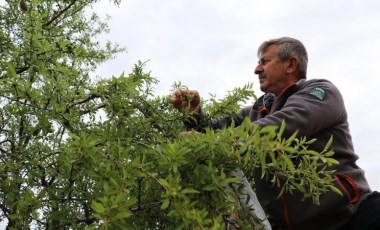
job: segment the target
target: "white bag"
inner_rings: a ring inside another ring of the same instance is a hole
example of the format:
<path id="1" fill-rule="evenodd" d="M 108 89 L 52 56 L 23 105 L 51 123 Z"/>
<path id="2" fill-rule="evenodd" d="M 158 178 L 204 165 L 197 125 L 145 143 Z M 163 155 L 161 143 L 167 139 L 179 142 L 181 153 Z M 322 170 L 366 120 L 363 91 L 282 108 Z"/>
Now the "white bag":
<path id="1" fill-rule="evenodd" d="M 241 169 L 237 169 L 231 173 L 231 175 L 239 179 L 243 185 L 243 189 L 241 190 L 241 194 L 237 194 L 236 191 L 238 184 L 233 184 L 229 185 L 226 189 L 231 192 L 235 194 L 237 197 L 241 206 L 250 208 L 253 215 L 260 219 L 262 221 L 263 229 L 266 230 L 271 230 L 271 226 L 259 201 L 255 193 L 251 187 L 251 186 Z M 226 229 L 230 228 L 228 225 Z M 232 225 L 231 227 L 234 228 Z M 249 199 L 248 201 L 246 200 Z"/>

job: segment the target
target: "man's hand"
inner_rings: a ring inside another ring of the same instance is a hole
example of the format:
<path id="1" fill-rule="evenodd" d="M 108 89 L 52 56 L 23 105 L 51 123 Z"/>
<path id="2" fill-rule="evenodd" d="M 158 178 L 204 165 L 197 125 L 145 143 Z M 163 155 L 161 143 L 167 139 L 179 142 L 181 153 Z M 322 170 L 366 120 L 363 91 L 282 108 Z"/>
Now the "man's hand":
<path id="1" fill-rule="evenodd" d="M 180 109 L 186 109 L 190 112 L 194 112 L 198 113 L 200 108 L 200 97 L 199 93 L 195 90 L 190 90 L 178 89 L 177 91 L 176 89 L 174 96 L 170 98 L 170 102 L 175 108 Z"/>

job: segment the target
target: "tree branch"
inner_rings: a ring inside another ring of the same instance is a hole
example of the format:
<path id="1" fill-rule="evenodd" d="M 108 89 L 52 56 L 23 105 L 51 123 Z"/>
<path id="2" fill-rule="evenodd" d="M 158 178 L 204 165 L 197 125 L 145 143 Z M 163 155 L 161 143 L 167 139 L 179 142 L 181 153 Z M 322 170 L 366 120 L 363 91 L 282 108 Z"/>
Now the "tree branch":
<path id="1" fill-rule="evenodd" d="M 73 105 L 78 105 L 83 104 L 93 99 L 101 97 L 100 96 L 96 94 L 92 94 L 87 97 L 82 99 L 80 99 L 73 103 Z"/>
<path id="2" fill-rule="evenodd" d="M 134 207 L 129 209 L 130 211 L 135 212 L 141 211 L 145 209 L 149 209 L 154 207 L 159 206 L 162 204 L 162 201 L 159 201 L 151 203 L 144 205 L 139 205 L 138 207 Z"/>
<path id="3" fill-rule="evenodd" d="M 29 69 L 30 67 L 31 66 L 27 65 L 21 68 L 16 71 L 16 74 L 20 74 Z"/>
<path id="4" fill-rule="evenodd" d="M 96 110 L 106 107 L 106 103 L 103 103 L 97 106 L 92 110 L 86 110 L 80 111 L 80 114 L 83 115 L 87 114 L 94 110 L 96 111 Z"/>
<path id="5" fill-rule="evenodd" d="M 43 29 L 44 28 L 50 25 L 51 24 L 64 13 L 72 7 L 77 1 L 78 0 L 74 0 L 62 10 L 60 11 L 55 15 L 47 22 L 43 25 Z"/>

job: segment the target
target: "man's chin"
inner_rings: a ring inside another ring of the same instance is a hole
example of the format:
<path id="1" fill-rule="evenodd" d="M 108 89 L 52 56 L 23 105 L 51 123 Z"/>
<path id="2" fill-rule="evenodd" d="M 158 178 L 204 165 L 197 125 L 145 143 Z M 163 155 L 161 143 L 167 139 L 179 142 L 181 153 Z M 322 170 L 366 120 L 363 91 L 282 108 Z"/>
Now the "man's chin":
<path id="1" fill-rule="evenodd" d="M 266 92 L 267 88 L 265 85 L 261 84 L 260 85 L 260 89 L 262 92 Z"/>

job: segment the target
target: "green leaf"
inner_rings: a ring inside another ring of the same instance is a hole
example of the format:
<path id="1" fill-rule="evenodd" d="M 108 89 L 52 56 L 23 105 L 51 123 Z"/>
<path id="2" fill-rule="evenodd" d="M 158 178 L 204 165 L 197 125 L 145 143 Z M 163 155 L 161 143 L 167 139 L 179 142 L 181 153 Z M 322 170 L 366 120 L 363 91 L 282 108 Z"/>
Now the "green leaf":
<path id="1" fill-rule="evenodd" d="M 328 151 L 330 148 L 333 142 L 333 136 L 331 136 L 323 151 L 324 152 Z"/>
<path id="2" fill-rule="evenodd" d="M 14 65 L 12 63 L 8 63 L 8 71 L 7 73 L 8 77 L 12 79 L 17 78 L 17 74 L 15 70 Z"/>
<path id="3" fill-rule="evenodd" d="M 92 201 L 91 208 L 96 212 L 101 214 L 105 213 L 105 209 L 103 205 L 103 204 L 100 203 L 95 201 Z"/>
<path id="4" fill-rule="evenodd" d="M 210 191 L 217 190 L 217 187 L 216 186 L 212 184 L 209 184 L 204 186 L 203 185 L 202 190 L 206 191 Z"/>
<path id="5" fill-rule="evenodd" d="M 341 190 L 336 187 L 332 185 L 330 185 L 329 188 L 334 192 L 342 196 L 343 196 L 343 194 Z"/>
<path id="6" fill-rule="evenodd" d="M 72 139 L 77 140 L 81 139 L 80 138 L 79 136 L 74 133 L 70 132 L 69 135 Z"/>
<path id="7" fill-rule="evenodd" d="M 280 140 L 282 136 L 285 129 L 285 120 L 283 120 L 280 127 L 279 131 L 277 133 L 277 139 Z"/>
<path id="8" fill-rule="evenodd" d="M 187 189 L 183 189 L 180 193 L 184 194 L 193 193 L 200 193 L 200 192 L 194 189 L 190 188 L 185 188 Z"/>
<path id="9" fill-rule="evenodd" d="M 336 153 L 332 150 L 329 151 L 324 154 L 326 157 L 331 157 Z"/>
<path id="10" fill-rule="evenodd" d="M 164 199 L 161 206 L 161 209 L 164 209 L 168 208 L 169 204 L 170 204 L 170 200 L 168 199 Z"/>
<path id="11" fill-rule="evenodd" d="M 290 135 L 290 137 L 286 139 L 285 144 L 290 144 L 294 141 L 298 134 L 298 131 L 297 131 L 293 133 L 291 137 Z"/>
<path id="12" fill-rule="evenodd" d="M 285 154 L 281 154 L 280 156 L 282 160 L 286 163 L 287 167 L 290 171 L 293 174 L 295 170 L 294 164 L 292 162 L 289 157 Z"/>
<path id="13" fill-rule="evenodd" d="M 328 165 L 330 166 L 335 164 L 339 164 L 339 161 L 335 160 L 337 159 L 331 158 L 326 158 L 325 160 Z"/>
<path id="14" fill-rule="evenodd" d="M 112 217 L 112 220 L 116 220 L 128 218 L 133 215 L 132 214 L 131 212 L 124 211 L 120 211 L 122 212 L 118 212 L 116 215 Z"/>
<path id="15" fill-rule="evenodd" d="M 168 188 L 169 186 L 169 182 L 166 180 L 162 178 L 159 179 L 159 180 L 162 185 Z"/>

